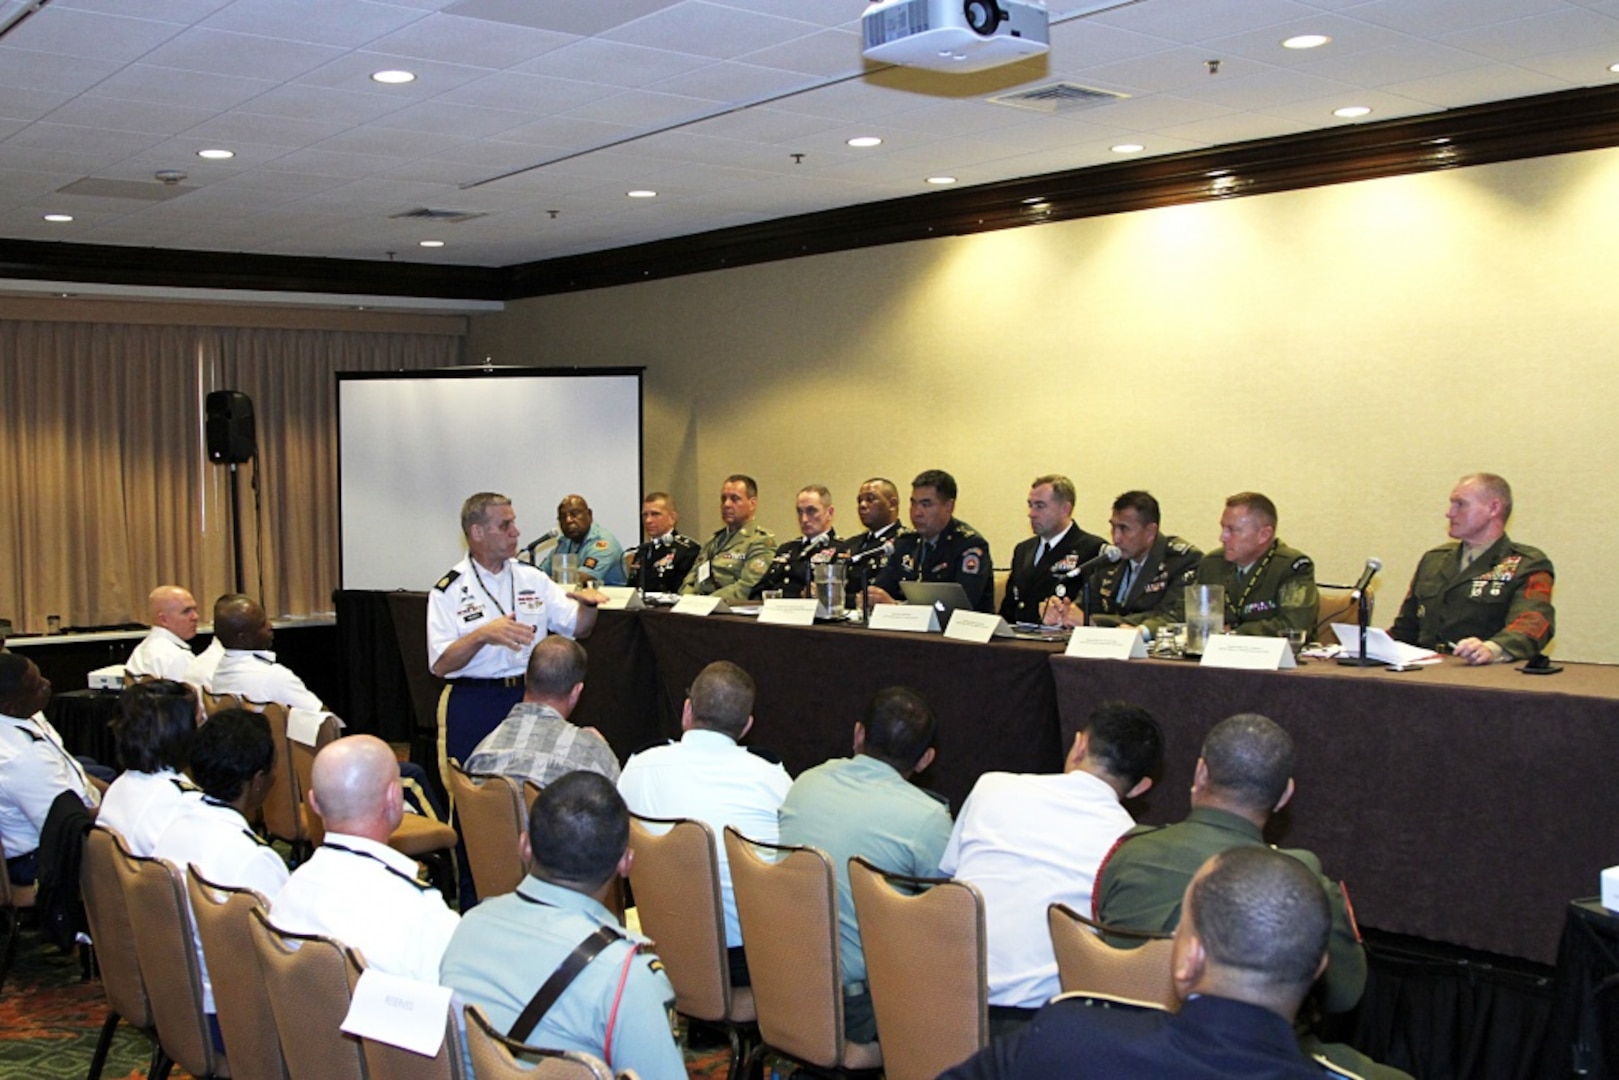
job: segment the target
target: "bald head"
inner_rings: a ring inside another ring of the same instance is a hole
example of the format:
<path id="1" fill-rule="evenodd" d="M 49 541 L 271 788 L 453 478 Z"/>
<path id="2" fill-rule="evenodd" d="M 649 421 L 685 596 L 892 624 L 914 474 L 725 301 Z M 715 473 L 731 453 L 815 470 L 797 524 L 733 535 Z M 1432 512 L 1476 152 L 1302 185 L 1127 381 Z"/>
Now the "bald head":
<path id="1" fill-rule="evenodd" d="M 381 740 L 371 735 L 354 735 L 335 740 L 320 750 L 313 762 L 310 807 L 323 818 L 327 830 L 355 835 L 385 843 L 400 823 L 403 811 L 398 762 L 392 750 Z"/>
<path id="2" fill-rule="evenodd" d="M 214 634 L 227 649 L 259 650 L 269 648 L 273 640 L 273 634 L 266 614 L 261 605 L 250 597 L 240 594 L 226 594 L 216 601 L 214 612 Z"/>
<path id="3" fill-rule="evenodd" d="M 163 585 L 153 589 L 148 598 L 149 624 L 155 627 L 162 627 L 183 640 L 190 641 L 197 633 L 199 617 L 195 599 L 191 593 L 182 587 L 171 585 Z"/>

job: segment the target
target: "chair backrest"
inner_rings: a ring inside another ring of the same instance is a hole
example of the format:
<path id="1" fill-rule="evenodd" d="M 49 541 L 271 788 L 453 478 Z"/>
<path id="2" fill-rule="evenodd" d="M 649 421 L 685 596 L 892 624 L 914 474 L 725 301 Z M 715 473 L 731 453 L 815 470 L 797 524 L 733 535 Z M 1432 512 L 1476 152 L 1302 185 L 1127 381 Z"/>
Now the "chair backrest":
<path id="1" fill-rule="evenodd" d="M 255 703 L 252 707 L 264 715 L 269 725 L 275 750 L 270 788 L 261 810 L 266 830 L 271 836 L 295 845 L 307 840 L 301 807 L 301 798 L 292 764 L 291 747 L 287 734 L 287 709 L 281 705 L 260 705 Z"/>
<path id="2" fill-rule="evenodd" d="M 193 864 L 187 871 L 187 890 L 193 917 L 208 965 L 218 1021 L 228 1053 L 234 1080 L 286 1080 L 286 1071 L 267 990 L 259 971 L 249 927 L 251 910 L 266 911 L 266 899 L 252 890 L 222 886 L 205 879 Z"/>
<path id="3" fill-rule="evenodd" d="M 479 1080 L 615 1080 L 612 1071 L 598 1058 L 582 1052 L 537 1048 L 513 1041 L 495 1029 L 480 1007 L 468 1004 L 465 1008 L 465 1040 L 474 1076 Z M 519 1055 L 530 1062 L 538 1062 L 533 1067 L 519 1060 Z"/>
<path id="4" fill-rule="evenodd" d="M 1149 934 L 1105 927 L 1107 934 L 1142 939 L 1144 944 L 1133 948 L 1115 948 L 1102 938 L 1103 927 L 1061 903 L 1048 905 L 1048 927 L 1058 965 L 1060 985 L 1063 991 L 1116 997 L 1173 1010 L 1180 1004 L 1174 990 L 1171 970 L 1173 941 L 1170 935 Z"/>
<path id="5" fill-rule="evenodd" d="M 860 856 L 849 860 L 849 878 L 866 961 L 868 982 L 881 1038 L 884 1072 L 888 1080 L 928 1080 L 971 1056 L 988 1043 L 987 934 L 982 893 L 969 883 L 948 879 L 919 879 L 885 872 Z M 898 892 L 893 883 L 902 884 L 908 891 Z"/>
<path id="6" fill-rule="evenodd" d="M 399 1047 L 369 1039 L 362 1039 L 363 1052 L 369 1080 L 465 1080 L 465 1047 L 458 1018 L 458 995 L 445 1012 L 445 1036 L 436 1055 L 430 1058 Z"/>
<path id="7" fill-rule="evenodd" d="M 1358 603 L 1352 590 L 1330 586 L 1319 587 L 1319 597 L 1315 638 L 1324 644 L 1339 643 L 1331 624 L 1335 622 L 1356 625 L 1358 618 Z M 1375 588 L 1367 588 L 1369 617 L 1375 611 Z"/>
<path id="8" fill-rule="evenodd" d="M 519 840 L 525 828 L 527 818 L 518 784 L 505 776 L 467 773 L 455 758 L 447 762 L 446 774 L 458 815 L 475 888 L 480 899 L 513 892 L 526 876 L 519 850 Z"/>
<path id="9" fill-rule="evenodd" d="M 652 819 L 631 815 L 630 846 L 633 853 L 630 880 L 642 931 L 651 939 L 676 993 L 676 1011 L 702 1020 L 721 1021 L 730 1016 L 732 996 L 715 838 L 708 824 L 694 819 Z M 667 831 L 658 833 L 648 826 L 668 826 Z"/>
<path id="10" fill-rule="evenodd" d="M 524 779 L 522 786 L 525 820 L 538 796 L 541 789 L 540 785 L 529 779 Z"/>
<path id="11" fill-rule="evenodd" d="M 127 903 L 115 859 L 128 856 L 127 846 L 113 829 L 96 825 L 87 836 L 81 864 L 81 886 L 91 935 L 110 1009 L 136 1028 L 151 1029 L 153 1022 L 150 1001 L 142 975 Z"/>
<path id="12" fill-rule="evenodd" d="M 362 1041 L 340 1031 L 339 1024 L 348 1011 L 354 985 L 360 972 L 360 962 L 350 948 L 329 937 L 286 933 L 274 927 L 262 910 L 249 912 L 249 931 L 280 1039 L 282 1053 L 290 1080 L 366 1080 Z"/>
<path id="13" fill-rule="evenodd" d="M 767 1044 L 814 1066 L 830 1068 L 841 1064 L 844 1048 L 844 1018 L 835 879 L 829 856 L 815 848 L 767 844 L 749 839 L 727 825 L 724 836 L 737 909 L 749 962 L 749 970 L 761 1036 Z M 777 861 L 768 861 L 760 852 L 769 852 Z"/>
<path id="14" fill-rule="evenodd" d="M 288 737 L 287 742 L 293 772 L 296 796 L 303 821 L 304 832 L 311 845 L 317 847 L 322 843 L 325 829 L 322 818 L 309 808 L 307 796 L 312 787 L 312 774 L 314 759 L 321 748 L 338 738 L 340 731 L 339 722 L 335 716 L 328 715 L 323 718 L 317 732 L 314 747 Z"/>
<path id="15" fill-rule="evenodd" d="M 171 864 L 159 859 L 128 856 L 119 851 L 114 860 L 126 893 L 139 963 L 148 992 L 161 1048 L 182 1068 L 194 1076 L 230 1075 L 224 1057 L 216 1052 L 204 1009 L 202 977 L 194 946 L 194 930 L 181 876 Z"/>

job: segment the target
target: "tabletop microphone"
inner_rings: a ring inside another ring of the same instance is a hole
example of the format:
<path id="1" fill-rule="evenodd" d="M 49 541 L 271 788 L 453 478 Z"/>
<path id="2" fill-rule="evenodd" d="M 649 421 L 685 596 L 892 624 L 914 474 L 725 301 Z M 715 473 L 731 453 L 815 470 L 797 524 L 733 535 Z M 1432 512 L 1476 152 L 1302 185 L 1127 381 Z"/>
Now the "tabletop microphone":
<path id="1" fill-rule="evenodd" d="M 1381 570 L 1382 566 L 1381 560 L 1375 557 L 1370 557 L 1366 561 L 1362 574 L 1352 590 L 1356 599 L 1366 590 L 1374 576 Z"/>
<path id="2" fill-rule="evenodd" d="M 528 562 L 533 565 L 536 549 L 560 537 L 560 530 L 552 529 L 543 534 L 524 548 L 524 553 Z"/>
<path id="3" fill-rule="evenodd" d="M 895 547 L 893 540 L 883 542 L 881 546 L 875 547 L 851 556 L 846 560 L 852 565 L 856 565 L 866 560 L 880 556 L 888 556 L 893 554 Z"/>
<path id="4" fill-rule="evenodd" d="M 1122 549 L 1112 544 L 1103 544 L 1096 556 L 1068 571 L 1055 575 L 1065 580 L 1075 578 L 1104 563 L 1117 563 L 1123 556 Z"/>

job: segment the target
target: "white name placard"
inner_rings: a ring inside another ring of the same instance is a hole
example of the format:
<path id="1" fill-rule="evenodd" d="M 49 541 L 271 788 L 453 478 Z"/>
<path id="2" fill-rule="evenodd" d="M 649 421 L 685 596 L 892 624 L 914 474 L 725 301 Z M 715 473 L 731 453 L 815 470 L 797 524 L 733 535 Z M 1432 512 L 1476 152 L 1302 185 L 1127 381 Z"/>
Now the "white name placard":
<path id="1" fill-rule="evenodd" d="M 1296 665 L 1290 646 L 1285 638 L 1226 634 L 1217 634 L 1209 637 L 1201 659 L 1202 666 L 1256 670 L 1293 669 Z"/>
<path id="2" fill-rule="evenodd" d="M 765 600 L 758 619 L 759 623 L 796 626 L 813 626 L 818 604 L 815 599 L 797 599 L 773 598 Z"/>
<path id="3" fill-rule="evenodd" d="M 399 1047 L 426 1057 L 436 1056 L 443 1042 L 452 989 L 384 973 L 376 969 L 366 969 L 357 981 L 349 1010 L 340 1027 L 343 1032 Z"/>
<path id="4" fill-rule="evenodd" d="M 645 606 L 638 592 L 634 587 L 624 586 L 597 586 L 598 590 L 607 596 L 607 600 L 599 605 L 600 610 L 640 610 Z"/>
<path id="5" fill-rule="evenodd" d="M 1012 632 L 1002 617 L 997 614 L 976 612 L 957 608 L 952 614 L 944 633 L 946 639 L 986 643 L 996 636 L 1011 637 Z"/>
<path id="6" fill-rule="evenodd" d="M 1146 658 L 1146 649 L 1140 630 L 1133 627 L 1120 627 L 1108 628 L 1087 626 L 1074 628 L 1065 651 L 1066 656 L 1099 659 L 1128 660 Z"/>
<path id="7" fill-rule="evenodd" d="M 873 629 L 913 632 L 936 632 L 940 629 L 934 608 L 930 605 L 877 604 L 872 607 L 868 625 Z"/>
<path id="8" fill-rule="evenodd" d="M 729 613 L 729 609 L 722 598 L 715 595 L 683 595 L 671 610 L 676 613 L 703 616 L 718 613 Z"/>

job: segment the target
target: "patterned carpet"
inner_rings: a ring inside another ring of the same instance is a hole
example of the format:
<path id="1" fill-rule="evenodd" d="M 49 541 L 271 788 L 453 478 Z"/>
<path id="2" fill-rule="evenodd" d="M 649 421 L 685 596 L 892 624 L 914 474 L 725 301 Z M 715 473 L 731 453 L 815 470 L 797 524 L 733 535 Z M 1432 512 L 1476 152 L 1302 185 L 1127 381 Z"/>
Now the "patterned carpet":
<path id="1" fill-rule="evenodd" d="M 60 954 L 26 926 L 18 943 L 17 959 L 0 992 L 0 1080 L 84 1079 L 108 1008 L 99 981 L 82 982 L 78 956 Z M 153 1047 L 145 1036 L 121 1023 L 102 1076 L 107 1080 L 138 1080 L 145 1077 Z M 724 1080 L 728 1055 L 722 1050 L 705 1048 L 686 1052 L 688 1073 L 695 1080 Z M 170 1076 L 185 1078 L 178 1069 Z"/>

